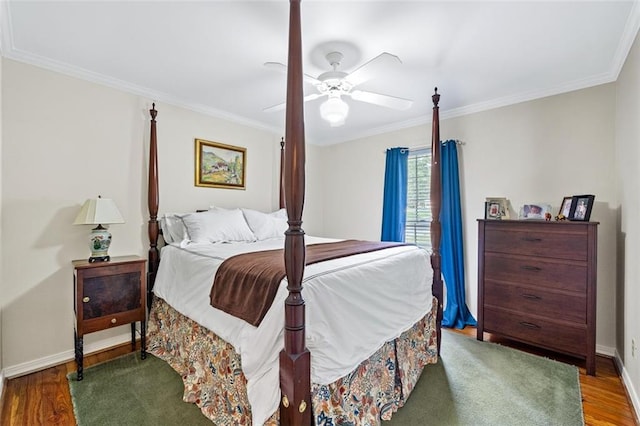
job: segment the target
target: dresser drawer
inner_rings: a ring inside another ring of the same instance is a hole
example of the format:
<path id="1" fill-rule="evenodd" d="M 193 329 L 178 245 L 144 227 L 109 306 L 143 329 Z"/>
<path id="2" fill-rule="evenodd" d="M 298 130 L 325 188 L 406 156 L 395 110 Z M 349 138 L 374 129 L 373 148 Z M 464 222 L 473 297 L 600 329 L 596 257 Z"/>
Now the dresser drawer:
<path id="1" fill-rule="evenodd" d="M 493 252 L 548 257 L 558 259 L 584 260 L 587 256 L 588 242 L 587 234 L 583 232 L 566 232 L 561 229 L 555 230 L 547 230 L 533 229 L 523 224 L 515 224 L 508 227 L 497 227 L 487 226 L 484 243 L 486 252 Z"/>
<path id="2" fill-rule="evenodd" d="M 584 356 L 587 349 L 586 326 L 571 326 L 565 323 L 559 323 L 519 312 L 512 312 L 500 309 L 495 309 L 484 306 L 484 330 L 488 332 L 496 332 L 524 342 L 570 354 Z"/>
<path id="3" fill-rule="evenodd" d="M 555 289 L 585 293 L 587 285 L 587 266 L 586 262 L 559 260 L 549 258 L 531 257 L 493 253 L 485 253 L 484 276 L 485 280 L 503 281 L 520 284 L 528 284 Z"/>
<path id="4" fill-rule="evenodd" d="M 484 301 L 486 307 L 503 308 L 519 312 L 524 315 L 532 312 L 540 316 L 586 324 L 587 318 L 587 305 L 585 293 L 565 294 L 551 291 L 541 288 L 512 285 L 485 281 L 485 288 Z"/>

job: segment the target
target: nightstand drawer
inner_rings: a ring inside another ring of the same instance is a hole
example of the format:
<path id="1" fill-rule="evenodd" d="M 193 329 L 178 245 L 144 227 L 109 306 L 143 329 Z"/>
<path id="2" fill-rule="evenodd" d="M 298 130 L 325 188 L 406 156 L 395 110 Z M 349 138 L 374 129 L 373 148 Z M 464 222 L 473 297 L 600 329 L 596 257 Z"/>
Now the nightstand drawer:
<path id="1" fill-rule="evenodd" d="M 485 290 L 484 299 L 486 307 L 503 308 L 519 312 L 523 315 L 534 313 L 539 316 L 575 322 L 586 325 L 587 317 L 586 311 L 587 306 L 586 295 L 578 293 L 572 295 L 549 291 L 541 288 L 521 286 L 498 283 L 485 280 Z"/>
<path id="2" fill-rule="evenodd" d="M 497 331 L 511 338 L 535 345 L 570 354 L 584 356 L 587 339 L 586 325 L 577 325 L 573 326 L 563 323 L 554 322 L 531 315 L 524 315 L 520 312 L 511 312 L 499 309 L 494 309 L 484 306 L 484 330 L 488 332 Z"/>
<path id="3" fill-rule="evenodd" d="M 504 281 L 519 284 L 528 284 L 555 289 L 585 293 L 587 284 L 587 263 L 583 262 L 524 256 L 499 254 L 495 253 L 485 253 L 484 280 Z"/>
<path id="4" fill-rule="evenodd" d="M 144 309 L 131 310 L 133 311 L 116 313 L 112 315 L 104 316 L 92 319 L 88 319 L 84 321 L 82 326 L 84 334 L 124 325 L 138 321 L 145 321 L 146 315 Z"/>

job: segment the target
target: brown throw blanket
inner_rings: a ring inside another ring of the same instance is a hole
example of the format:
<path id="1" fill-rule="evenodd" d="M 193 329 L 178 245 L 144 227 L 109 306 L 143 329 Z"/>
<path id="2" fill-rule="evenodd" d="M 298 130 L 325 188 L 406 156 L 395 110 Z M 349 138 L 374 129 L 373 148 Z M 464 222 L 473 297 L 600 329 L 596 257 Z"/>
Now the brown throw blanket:
<path id="1" fill-rule="evenodd" d="M 259 325 L 272 303 L 281 281 L 286 277 L 284 261 L 284 249 L 277 249 L 236 255 L 225 260 L 217 270 L 210 295 L 211 305 L 230 314 L 246 321 L 255 326 Z M 349 240 L 332 243 L 314 244 L 306 246 L 305 265 L 311 264 L 347 256 L 375 251 L 405 244 L 394 242 L 381 242 Z"/>

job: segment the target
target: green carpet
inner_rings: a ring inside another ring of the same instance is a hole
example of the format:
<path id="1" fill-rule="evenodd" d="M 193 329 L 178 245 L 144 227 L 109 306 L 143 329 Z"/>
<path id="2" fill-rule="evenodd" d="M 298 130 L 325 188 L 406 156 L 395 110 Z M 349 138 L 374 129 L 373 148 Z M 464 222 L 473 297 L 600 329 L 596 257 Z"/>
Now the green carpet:
<path id="1" fill-rule="evenodd" d="M 141 360 L 139 351 L 84 369 L 83 381 L 77 381 L 75 372 L 67 374 L 77 426 L 96 426 L 163 425 L 170 426 L 174 425 L 187 426 L 204 425 L 211 426 L 211 421 L 204 417 L 196 405 L 182 402 L 183 388 L 181 377 L 165 362 L 149 354 L 145 360 Z"/>
<path id="2" fill-rule="evenodd" d="M 496 344 L 484 342 L 443 329 L 442 336 L 441 357 L 437 364 L 427 366 L 404 408 L 395 413 L 391 421 L 383 424 L 389 426 L 422 425 L 460 425 L 559 426 L 584 425 L 578 371 L 575 367 Z"/>
<path id="3" fill-rule="evenodd" d="M 443 330 L 442 356 L 437 365 L 428 365 L 405 407 L 397 412 L 390 422 L 383 422 L 383 426 L 434 425 L 507 425 L 511 426 L 524 425 L 584 425 L 577 368 L 491 343 L 478 342 L 474 339 Z M 211 425 L 195 405 L 182 402 L 182 383 L 180 377 L 164 362 L 150 355 L 142 362 L 136 353 L 85 369 L 84 381 L 76 382 L 74 372 L 68 376 L 76 419 L 79 426 L 134 425 Z"/>

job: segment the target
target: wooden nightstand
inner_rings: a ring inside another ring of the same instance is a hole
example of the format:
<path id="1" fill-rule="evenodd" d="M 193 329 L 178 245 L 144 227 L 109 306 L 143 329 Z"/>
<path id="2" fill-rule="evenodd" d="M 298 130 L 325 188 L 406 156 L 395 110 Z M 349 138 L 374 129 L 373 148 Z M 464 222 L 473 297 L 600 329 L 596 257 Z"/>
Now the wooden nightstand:
<path id="1" fill-rule="evenodd" d="M 141 321 L 141 358 L 146 359 L 146 259 L 136 256 L 124 256 L 122 257 L 112 257 L 110 261 L 89 263 L 88 260 L 76 260 L 72 261 L 74 269 L 74 310 L 76 318 L 74 337 L 75 343 L 75 358 L 77 365 L 77 380 L 83 380 L 83 338 L 85 334 L 130 323 L 132 350 L 135 350 L 135 321 Z"/>

